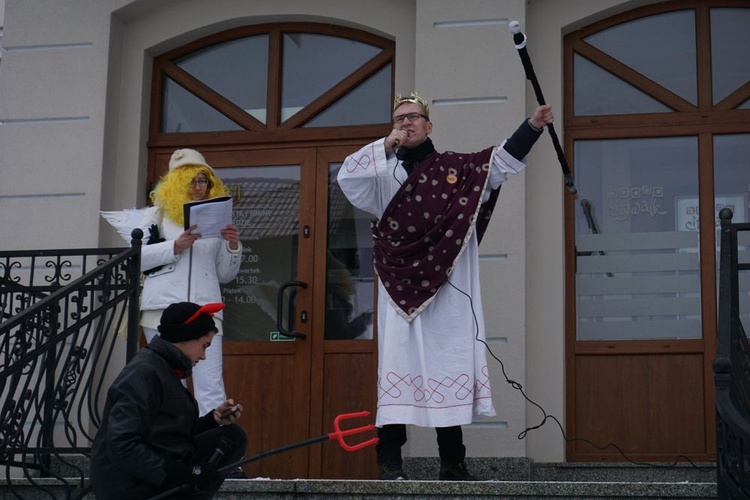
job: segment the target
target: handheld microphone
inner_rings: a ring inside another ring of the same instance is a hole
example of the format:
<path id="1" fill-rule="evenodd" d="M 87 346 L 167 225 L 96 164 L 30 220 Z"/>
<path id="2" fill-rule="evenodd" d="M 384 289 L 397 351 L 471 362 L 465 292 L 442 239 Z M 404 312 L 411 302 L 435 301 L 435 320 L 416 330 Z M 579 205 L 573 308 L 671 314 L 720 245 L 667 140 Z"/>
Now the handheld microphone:
<path id="1" fill-rule="evenodd" d="M 225 436 L 222 436 L 217 443 L 217 447 L 209 459 L 208 463 L 215 464 L 231 449 L 232 445 L 231 441 Z"/>
<path id="2" fill-rule="evenodd" d="M 396 156 L 398 156 L 398 152 L 401 146 L 402 142 L 399 138 L 394 138 L 393 148 L 392 146 L 393 151 Z M 410 134 L 409 130 L 406 130 L 407 135 L 407 139 Z"/>

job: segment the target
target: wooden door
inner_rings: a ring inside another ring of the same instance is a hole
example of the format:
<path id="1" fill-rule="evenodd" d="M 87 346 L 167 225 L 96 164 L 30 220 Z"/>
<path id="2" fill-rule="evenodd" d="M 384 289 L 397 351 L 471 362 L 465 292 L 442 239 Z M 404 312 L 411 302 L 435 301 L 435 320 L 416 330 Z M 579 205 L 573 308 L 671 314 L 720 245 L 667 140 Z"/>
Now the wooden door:
<path id="1" fill-rule="evenodd" d="M 352 147 L 319 148 L 317 152 L 317 186 L 318 200 L 316 212 L 326 215 L 317 219 L 319 227 L 316 240 L 315 269 L 324 271 L 323 278 L 317 279 L 313 300 L 316 313 L 314 323 L 316 334 L 313 342 L 311 384 L 314 396 L 311 401 L 311 434 L 329 432 L 334 418 L 339 414 L 365 410 L 370 412 L 370 418 L 351 421 L 347 426 L 358 426 L 375 421 L 377 370 L 377 345 L 374 312 L 376 286 L 372 258 L 371 216 L 351 206 L 338 187 L 336 175 L 344 158 L 353 152 Z M 370 447 L 356 452 L 346 452 L 334 442 L 329 441 L 310 449 L 310 477 L 366 479 L 376 479 L 377 471 L 374 448 Z M 353 439 L 353 443 L 375 436 L 374 431 L 362 437 Z"/>
<path id="2" fill-rule="evenodd" d="M 569 252 L 567 374 L 569 397 L 567 427 L 569 437 L 577 438 L 567 444 L 568 461 L 624 461 L 673 462 L 686 457 L 694 461 L 709 461 L 715 448 L 711 380 L 706 369 L 715 354 L 715 317 L 711 302 L 702 304 L 702 294 L 714 295 L 713 282 L 706 279 L 706 249 L 691 217 L 698 214 L 699 180 L 695 166 L 701 153 L 701 143 L 693 136 L 661 138 L 577 141 L 577 182 L 582 196 L 569 223 L 575 245 Z"/>
<path id="3" fill-rule="evenodd" d="M 291 148 L 282 150 L 258 151 L 205 152 L 207 160 L 232 190 L 234 201 L 234 222 L 240 229 L 244 247 L 242 267 L 236 279 L 222 288 L 226 304 L 224 328 L 224 376 L 228 396 L 243 404 L 244 410 L 241 422 L 250 436 L 249 456 L 332 433 L 335 415 L 366 410 L 372 412 L 370 417 L 345 422 L 343 427 L 362 426 L 374 421 L 376 363 L 374 340 L 325 339 L 336 336 L 325 324 L 335 322 L 328 293 L 335 280 L 330 280 L 331 253 L 327 242 L 341 242 L 336 230 L 329 236 L 328 219 L 336 228 L 348 226 L 341 214 L 350 209 L 336 196 L 337 211 L 334 217 L 329 216 L 329 170 L 340 159 L 314 148 Z M 351 453 L 342 451 L 334 440 L 267 456 L 248 464 L 244 469 L 250 477 L 291 478 L 339 477 L 346 478 L 374 478 L 374 451 L 370 448 Z M 373 436 L 373 432 L 350 438 L 354 444 Z M 334 155 L 345 155 L 343 148 Z M 347 317 L 355 312 L 350 306 Z"/>

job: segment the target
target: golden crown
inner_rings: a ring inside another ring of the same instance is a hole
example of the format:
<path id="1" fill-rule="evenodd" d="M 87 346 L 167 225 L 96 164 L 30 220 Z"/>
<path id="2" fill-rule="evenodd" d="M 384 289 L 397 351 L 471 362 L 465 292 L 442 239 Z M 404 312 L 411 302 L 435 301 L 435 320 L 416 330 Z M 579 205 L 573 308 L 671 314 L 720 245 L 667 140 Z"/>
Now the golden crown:
<path id="1" fill-rule="evenodd" d="M 409 97 L 402 96 L 402 94 L 397 94 L 394 100 L 394 104 L 393 109 L 394 110 L 404 103 L 409 102 L 416 104 L 422 108 L 428 117 L 430 113 L 429 105 L 427 101 L 420 96 L 415 91 L 410 93 Z"/>

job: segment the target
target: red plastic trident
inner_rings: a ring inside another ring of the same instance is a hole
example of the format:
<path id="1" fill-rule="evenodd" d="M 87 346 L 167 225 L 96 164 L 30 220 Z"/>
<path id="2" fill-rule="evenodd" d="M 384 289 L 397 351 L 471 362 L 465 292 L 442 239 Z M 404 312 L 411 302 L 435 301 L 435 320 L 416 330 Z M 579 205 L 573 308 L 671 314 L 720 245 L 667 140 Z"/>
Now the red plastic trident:
<path id="1" fill-rule="evenodd" d="M 342 431 L 340 428 L 340 422 L 343 420 L 351 419 L 359 417 L 369 416 L 370 412 L 366 411 L 360 411 L 362 412 L 351 413 L 338 415 L 334 420 L 334 426 L 335 432 L 326 435 L 328 439 L 337 439 L 340 445 L 344 450 L 352 452 L 366 447 L 372 444 L 376 444 L 379 439 L 375 437 L 355 445 L 349 445 L 345 442 L 344 437 L 368 431 L 374 429 L 376 425 L 372 424 L 360 427 Z"/>
<path id="2" fill-rule="evenodd" d="M 353 413 L 341 414 L 336 417 L 334 421 L 334 432 L 314 438 L 265 451 L 243 459 L 237 463 L 223 467 L 218 471 L 221 473 L 229 471 L 253 461 L 263 458 L 267 456 L 295 449 L 331 439 L 336 439 L 341 447 L 347 451 L 355 451 L 378 442 L 378 438 L 375 437 L 355 445 L 350 445 L 345 442 L 345 437 L 371 430 L 375 428 L 373 424 L 346 430 L 341 430 L 340 425 L 341 421 L 370 415 L 369 411 L 364 411 Z"/>

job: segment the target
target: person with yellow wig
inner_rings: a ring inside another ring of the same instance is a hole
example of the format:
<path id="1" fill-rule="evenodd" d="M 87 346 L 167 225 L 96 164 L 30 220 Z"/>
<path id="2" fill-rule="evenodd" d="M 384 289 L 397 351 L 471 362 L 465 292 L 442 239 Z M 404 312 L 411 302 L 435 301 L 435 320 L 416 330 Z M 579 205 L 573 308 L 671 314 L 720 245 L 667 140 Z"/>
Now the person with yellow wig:
<path id="1" fill-rule="evenodd" d="M 147 243 L 143 245 L 141 255 L 141 270 L 146 274 L 141 297 L 141 325 L 149 342 L 158 334 L 157 330 L 163 311 L 173 303 L 190 302 L 201 304 L 222 302 L 220 285 L 235 279 L 240 267 L 242 251 L 238 228 L 231 223 L 221 230 L 221 238 L 203 238 L 195 232 L 196 225 L 184 230 L 183 204 L 229 194 L 229 190 L 200 152 L 190 149 L 177 149 L 171 157 L 168 171 L 160 180 L 149 196 L 158 209 Z M 214 316 L 217 333 L 206 353 L 206 359 L 193 370 L 194 395 L 198 402 L 200 415 L 211 412 L 226 400 L 222 369 L 222 311 Z"/>

